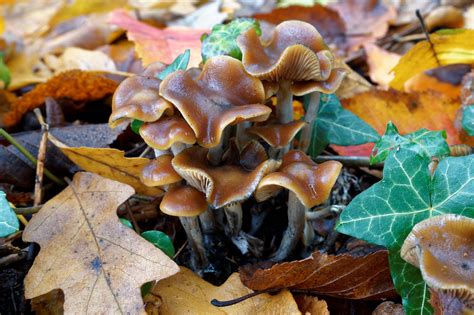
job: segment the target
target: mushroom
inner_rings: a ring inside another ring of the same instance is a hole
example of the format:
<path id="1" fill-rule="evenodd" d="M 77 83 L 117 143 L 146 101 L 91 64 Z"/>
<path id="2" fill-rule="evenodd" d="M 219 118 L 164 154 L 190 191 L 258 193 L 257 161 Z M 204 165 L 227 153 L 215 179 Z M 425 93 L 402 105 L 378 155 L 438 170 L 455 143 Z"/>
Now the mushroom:
<path id="1" fill-rule="evenodd" d="M 205 194 L 207 200 L 212 208 L 224 208 L 228 223 L 228 233 L 232 236 L 237 236 L 241 230 L 242 224 L 242 211 L 241 202 L 249 198 L 254 192 L 262 177 L 266 174 L 273 171 L 279 167 L 280 162 L 275 160 L 270 159 L 262 162 L 252 170 L 248 170 L 240 165 L 228 165 L 214 166 L 206 158 L 209 149 L 199 147 L 192 147 L 184 150 L 172 160 L 173 167 L 189 184 Z"/>
<path id="2" fill-rule="evenodd" d="M 279 24 L 274 30 L 272 38 L 268 44 L 263 46 L 255 30 L 250 29 L 237 38 L 237 43 L 243 54 L 242 62 L 246 70 L 252 75 L 264 81 L 276 82 L 279 86 L 277 93 L 277 116 L 281 124 L 293 121 L 292 95 L 300 96 L 309 93 L 313 93 L 307 112 L 307 116 L 305 120 L 308 124 L 304 129 L 310 129 L 302 133 L 307 137 L 311 135 L 311 129 L 317 115 L 319 103 L 319 92 L 332 93 L 339 87 L 345 72 L 342 68 L 334 68 L 335 64 L 334 57 L 327 47 L 318 31 L 311 24 L 300 21 L 286 21 Z M 304 139 L 305 146 L 308 141 Z M 273 90 L 272 86 L 269 90 Z"/>
<path id="3" fill-rule="evenodd" d="M 192 145 L 197 141 L 193 131 L 189 126 L 184 119 L 178 116 L 172 116 L 163 118 L 155 122 L 150 123 L 146 123 L 141 126 L 139 131 L 141 136 L 149 146 L 155 149 L 163 151 L 171 149 L 174 155 L 175 155 L 182 151 L 188 145 Z"/>
<path id="4" fill-rule="evenodd" d="M 285 232 L 279 248 L 270 258 L 274 261 L 280 261 L 284 259 L 293 251 L 297 244 L 299 239 L 303 238 L 306 221 L 305 217 L 307 209 L 311 208 L 322 203 L 328 199 L 332 188 L 336 181 L 342 167 L 341 163 L 334 161 L 328 161 L 318 165 L 301 151 L 292 150 L 285 155 L 281 166 L 278 171 L 265 176 L 260 182 L 255 193 L 255 198 L 259 201 L 265 200 L 277 194 L 280 190 L 284 188 L 289 190 L 288 204 L 288 227 Z"/>
<path id="5" fill-rule="evenodd" d="M 194 255 L 190 255 L 194 261 L 195 270 L 208 264 L 207 257 L 205 251 L 202 233 L 199 225 L 198 216 L 206 211 L 208 207 L 206 200 L 205 195 L 194 188 L 186 185 L 184 186 L 176 186 L 169 189 L 164 196 L 160 204 L 160 208 L 162 212 L 171 216 L 177 216 L 179 219 L 186 233 L 189 245 L 193 253 L 197 253 L 197 260 Z"/>
<path id="6" fill-rule="evenodd" d="M 248 129 L 247 131 L 258 136 L 270 145 L 271 147 L 269 155 L 273 158 L 279 159 L 280 156 L 288 151 L 291 142 L 299 131 L 307 124 L 303 121 L 293 121 L 286 124 L 270 124 L 259 126 L 254 126 Z"/>
<path id="7" fill-rule="evenodd" d="M 269 116 L 271 112 L 270 108 L 262 104 L 265 99 L 265 93 L 262 82 L 247 73 L 239 60 L 226 56 L 217 56 L 209 59 L 205 64 L 201 73 L 196 78 L 188 71 L 176 71 L 165 78 L 160 87 L 160 94 L 175 106 L 195 133 L 198 144 L 206 148 L 211 148 L 210 153 L 211 162 L 216 165 L 220 160 L 224 150 L 223 133 L 227 126 L 245 121 L 265 121 Z"/>
<path id="8" fill-rule="evenodd" d="M 468 308 L 474 308 L 474 219 L 454 214 L 446 214 L 432 217 L 417 223 L 405 240 L 401 249 L 401 256 L 404 260 L 420 269 L 424 280 L 430 288 L 458 299 Z"/>
<path id="9" fill-rule="evenodd" d="M 152 122 L 157 120 L 164 114 L 170 115 L 173 114 L 173 107 L 171 103 L 167 101 L 159 95 L 159 89 L 161 81 L 154 76 L 163 70 L 166 66 L 158 62 L 149 65 L 142 74 L 125 79 L 118 87 L 113 95 L 112 106 L 112 112 L 109 121 L 109 127 L 114 128 L 124 121 L 128 121 L 135 119 L 147 122 Z"/>
<path id="10" fill-rule="evenodd" d="M 174 170 L 171 163 L 173 156 L 169 154 L 165 154 L 167 155 L 162 155 L 150 161 L 142 170 L 140 174 L 140 180 L 147 186 L 153 187 L 156 186 L 162 186 L 166 191 L 169 187 L 169 185 L 177 183 L 182 180 L 181 176 Z"/>

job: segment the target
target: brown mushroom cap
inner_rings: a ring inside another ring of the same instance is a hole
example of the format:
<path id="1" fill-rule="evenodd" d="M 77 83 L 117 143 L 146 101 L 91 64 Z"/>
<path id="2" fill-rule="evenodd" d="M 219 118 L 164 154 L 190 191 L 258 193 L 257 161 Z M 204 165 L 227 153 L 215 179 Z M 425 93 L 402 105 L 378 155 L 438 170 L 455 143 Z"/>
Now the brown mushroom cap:
<path id="1" fill-rule="evenodd" d="M 171 162 L 174 156 L 167 154 L 166 155 L 162 155 L 155 159 L 145 166 L 140 174 L 140 180 L 147 186 L 160 186 L 172 184 L 181 181 L 182 179 L 178 173 L 174 169 Z"/>
<path id="2" fill-rule="evenodd" d="M 238 60 L 227 56 L 217 56 L 209 59 L 204 66 L 203 70 L 199 76 L 195 77 L 188 71 L 177 71 L 167 77 L 160 86 L 160 94 L 175 105 L 194 132 L 200 145 L 208 148 L 216 146 L 219 142 L 225 127 L 243 121 L 265 121 L 271 113 L 271 108 L 261 104 L 265 99 L 265 92 L 261 81 L 249 75 Z"/>
<path id="3" fill-rule="evenodd" d="M 194 188 L 190 186 L 184 185 L 186 186 L 179 186 L 170 188 L 166 193 L 163 198 L 160 204 L 160 209 L 162 212 L 171 216 L 186 217 L 192 217 L 197 216 L 206 211 L 208 207 L 205 196 L 203 193 Z"/>
<path id="4" fill-rule="evenodd" d="M 286 124 L 273 124 L 258 126 L 254 126 L 247 129 L 248 132 L 257 135 L 270 145 L 275 148 L 282 148 L 288 145 L 293 140 L 296 135 L 306 124 L 304 121 L 293 121 Z"/>
<path id="5" fill-rule="evenodd" d="M 260 164 L 254 169 L 250 171 L 236 165 L 212 166 L 207 159 L 207 149 L 200 147 L 193 147 L 184 150 L 172 160 L 173 167 L 189 184 L 205 194 L 208 202 L 213 208 L 219 208 L 237 202 L 241 202 L 249 198 L 253 193 L 261 179 L 264 175 L 275 170 L 279 166 L 280 162 L 270 159 Z"/>
<path id="6" fill-rule="evenodd" d="M 255 194 L 256 201 L 263 201 L 273 196 L 283 188 L 285 188 L 295 193 L 298 198 L 305 207 L 311 208 L 322 203 L 328 199 L 332 188 L 336 181 L 342 167 L 341 163 L 334 161 L 328 161 L 320 164 L 297 161 L 281 167 L 278 171 L 265 176 L 260 182 Z"/>
<path id="7" fill-rule="evenodd" d="M 433 289 L 447 291 L 457 297 L 462 301 L 474 305 L 474 219 L 454 214 L 447 214 L 432 217 L 421 222 L 415 225 L 405 241 L 401 249 L 401 257 L 408 262 L 420 268 L 424 279 L 428 285 Z"/>
<path id="8" fill-rule="evenodd" d="M 333 69 L 335 64 L 333 55 L 328 49 L 318 31 L 311 24 L 300 21 L 286 21 L 281 23 L 275 28 L 272 39 L 267 46 L 263 46 L 255 30 L 250 29 L 237 38 L 237 42 L 243 54 L 242 61 L 247 71 L 254 76 L 265 81 L 277 82 L 284 81 L 294 82 L 290 92 L 296 95 L 302 95 L 310 92 L 319 91 L 330 93 L 334 92 L 342 81 L 344 70 L 340 69 Z"/>
<path id="9" fill-rule="evenodd" d="M 184 119 L 178 116 L 164 117 L 155 122 L 143 124 L 140 128 L 139 132 L 144 141 L 152 148 L 162 150 L 167 150 L 175 143 L 195 144 L 196 138 L 193 131 L 189 126 Z"/>
<path id="10" fill-rule="evenodd" d="M 268 160 L 268 155 L 265 149 L 262 144 L 255 140 L 249 141 L 240 151 L 236 138 L 231 138 L 229 142 L 229 146 L 222 158 L 226 165 L 239 165 L 248 170 L 253 170 L 260 164 L 267 160 Z"/>
<path id="11" fill-rule="evenodd" d="M 301 162 L 312 165 L 317 165 L 306 153 L 300 150 L 290 150 L 284 156 L 283 155 L 281 168 L 287 167 L 286 166 L 296 162 Z"/>
<path id="12" fill-rule="evenodd" d="M 134 76 L 126 79 L 121 83 L 114 93 L 112 103 L 112 112 L 109 121 L 110 128 L 114 128 L 122 122 L 126 120 L 136 119 L 147 122 L 152 122 L 157 120 L 164 114 L 170 115 L 173 114 L 173 105 L 159 95 L 159 88 L 162 81 L 153 76 L 161 71 L 166 67 L 160 63 L 155 63 L 148 66 L 141 75 Z"/>

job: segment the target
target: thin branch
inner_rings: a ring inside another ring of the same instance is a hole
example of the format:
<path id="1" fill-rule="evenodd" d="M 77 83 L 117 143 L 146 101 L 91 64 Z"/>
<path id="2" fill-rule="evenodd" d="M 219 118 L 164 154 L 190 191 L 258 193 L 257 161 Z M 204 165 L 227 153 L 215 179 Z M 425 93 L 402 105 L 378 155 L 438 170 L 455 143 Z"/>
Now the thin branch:
<path id="1" fill-rule="evenodd" d="M 425 36 L 427 41 L 429 42 L 431 50 L 432 50 L 436 61 L 438 66 L 441 66 L 441 64 L 439 60 L 436 52 L 434 48 L 434 45 L 431 40 L 428 32 L 423 18 L 419 10 L 417 8 L 416 13 L 416 15 L 419 21 L 423 32 Z"/>
<path id="2" fill-rule="evenodd" d="M 21 208 L 16 208 L 12 209 L 14 210 L 16 214 L 24 215 L 28 215 L 36 213 L 41 209 L 43 205 L 37 205 L 37 206 Z"/>
<path id="3" fill-rule="evenodd" d="M 315 162 L 320 163 L 322 163 L 328 161 L 336 161 L 341 162 L 344 166 L 353 167 L 368 167 L 376 169 L 382 169 L 383 167 L 383 163 L 379 163 L 372 165 L 371 166 L 369 157 L 363 156 L 340 156 L 336 155 L 328 156 L 324 155 L 322 156 L 318 156 L 314 158 Z"/>
<path id="4" fill-rule="evenodd" d="M 224 307 L 234 305 L 241 302 L 253 297 L 266 293 L 274 293 L 280 291 L 280 289 L 268 289 L 266 290 L 265 290 L 253 292 L 235 299 L 224 301 L 220 301 L 216 299 L 211 300 L 211 304 L 214 306 L 219 307 Z"/>
<path id="5" fill-rule="evenodd" d="M 39 145 L 37 163 L 36 172 L 34 192 L 34 200 L 33 205 L 37 206 L 41 204 L 43 192 L 42 189 L 43 184 L 44 166 L 44 162 L 46 154 L 47 142 L 49 130 L 49 125 L 45 123 L 44 119 L 39 108 L 33 109 L 37 119 L 41 126 L 42 132 L 41 140 Z"/>

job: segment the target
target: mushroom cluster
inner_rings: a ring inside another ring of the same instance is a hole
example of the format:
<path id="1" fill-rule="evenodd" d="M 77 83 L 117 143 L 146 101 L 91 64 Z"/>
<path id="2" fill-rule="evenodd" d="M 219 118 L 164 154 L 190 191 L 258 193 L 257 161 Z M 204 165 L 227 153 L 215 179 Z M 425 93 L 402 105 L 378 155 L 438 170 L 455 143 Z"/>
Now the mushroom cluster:
<path id="1" fill-rule="evenodd" d="M 311 243 L 305 216 L 309 209 L 326 202 L 342 167 L 338 162 L 330 161 L 317 165 L 306 153 L 313 123 L 317 116 L 320 92 L 331 93 L 337 89 L 345 72 L 335 67 L 335 60 L 316 29 L 312 25 L 298 21 L 288 21 L 276 26 L 270 43 L 262 43 L 255 30 L 251 28 L 237 38 L 237 44 L 242 52 L 242 61 L 228 56 L 215 56 L 208 59 L 202 67 L 175 71 L 165 77 L 163 81 L 157 78 L 165 66 L 159 63 L 148 66 L 142 74 L 127 79 L 121 83 L 113 97 L 113 109 L 109 123 L 112 128 L 124 121 L 136 119 L 144 122 L 138 131 L 146 143 L 155 150 L 155 157 L 142 172 L 141 179 L 145 185 L 162 187 L 165 192 L 160 208 L 166 214 L 179 217 L 188 238 L 188 244 L 192 251 L 194 268 L 198 269 L 208 264 L 202 232 L 223 231 L 243 254 L 261 255 L 262 241 L 242 230 L 244 216 L 247 212 L 244 202 L 252 198 L 254 202 L 262 202 L 288 191 L 288 227 L 278 249 L 269 257 L 274 261 L 286 260 L 301 239 L 305 245 Z M 292 95 L 298 96 L 311 93 L 311 101 L 302 120 L 293 120 Z M 276 109 L 266 105 L 273 95 L 277 96 Z M 301 135 L 297 146 L 295 138 L 300 131 Z"/>

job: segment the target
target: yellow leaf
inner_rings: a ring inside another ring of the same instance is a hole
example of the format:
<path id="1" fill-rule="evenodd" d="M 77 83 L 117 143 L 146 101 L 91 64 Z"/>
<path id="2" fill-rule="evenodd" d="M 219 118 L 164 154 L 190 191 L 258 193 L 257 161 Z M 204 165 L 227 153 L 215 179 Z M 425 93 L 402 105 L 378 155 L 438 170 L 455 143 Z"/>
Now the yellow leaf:
<path id="1" fill-rule="evenodd" d="M 245 287 L 240 280 L 239 274 L 235 273 L 230 276 L 225 283 L 217 287 L 203 280 L 188 269 L 181 267 L 181 271 L 175 275 L 167 279 L 162 280 L 155 284 L 149 295 L 145 297 L 145 301 L 152 302 L 154 297 L 158 296 L 161 301 L 158 313 L 162 315 L 183 314 L 237 314 L 235 315 L 246 314 L 272 315 L 283 314 L 301 314 L 291 292 L 284 290 L 276 295 L 262 294 L 234 305 L 220 308 L 214 306 L 209 302 L 213 299 L 224 300 L 234 299 L 253 292 L 253 291 Z M 155 309 L 147 307 L 147 313 L 157 313 Z"/>
<path id="2" fill-rule="evenodd" d="M 404 83 L 413 76 L 426 70 L 438 67 L 441 65 L 445 65 L 459 63 L 470 64 L 474 64 L 474 30 L 462 29 L 455 29 L 453 30 L 445 30 L 439 31 L 430 35 L 431 42 L 433 43 L 433 49 L 428 41 L 423 41 L 418 43 L 407 52 L 400 60 L 393 70 L 395 77 L 390 83 L 390 87 L 400 90 L 404 90 Z"/>
<path id="3" fill-rule="evenodd" d="M 39 243 L 41 249 L 25 279 L 25 296 L 29 299 L 45 294 L 54 289 L 61 289 L 64 293 L 64 314 L 144 314 L 143 303 L 139 289 L 144 283 L 169 277 L 179 271 L 178 266 L 165 254 L 132 230 L 120 222 L 116 212 L 119 205 L 127 200 L 135 192 L 130 186 L 89 173 L 77 173 L 69 187 L 47 202 L 28 224 L 23 233 L 24 241 Z"/>
<path id="4" fill-rule="evenodd" d="M 123 151 L 110 148 L 96 148 L 84 147 L 72 148 L 63 143 L 50 134 L 48 139 L 56 146 L 73 162 L 86 171 L 98 174 L 104 177 L 128 184 L 136 189 L 136 193 L 153 196 L 159 196 L 163 194 L 162 190 L 156 187 L 146 187 L 140 180 L 139 175 L 144 167 L 150 162 L 145 158 L 126 158 Z"/>
<path id="5" fill-rule="evenodd" d="M 88 50 L 76 47 L 69 47 L 64 50 L 64 52 L 58 57 L 53 54 L 49 54 L 44 57 L 45 62 L 55 73 L 73 69 L 78 69 L 86 71 L 102 71 L 106 72 L 108 71 L 113 72 L 117 70 L 114 61 L 108 56 L 104 52 Z"/>

